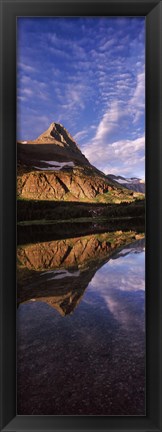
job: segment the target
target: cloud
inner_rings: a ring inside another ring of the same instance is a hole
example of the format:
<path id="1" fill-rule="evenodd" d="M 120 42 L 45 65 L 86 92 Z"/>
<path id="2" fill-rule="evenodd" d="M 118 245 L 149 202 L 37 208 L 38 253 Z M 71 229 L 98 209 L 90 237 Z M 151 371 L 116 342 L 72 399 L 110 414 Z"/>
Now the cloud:
<path id="1" fill-rule="evenodd" d="M 33 96 L 33 90 L 32 90 L 29 88 L 23 88 L 22 90 L 22 94 L 26 95 L 27 97 L 30 96 L 28 97 Z"/>
<path id="2" fill-rule="evenodd" d="M 36 72 L 36 71 L 35 67 L 32 66 L 28 64 L 23 63 L 19 63 L 18 65 L 21 69 L 23 72 L 28 73 L 26 72 L 32 73 Z"/>
<path id="3" fill-rule="evenodd" d="M 46 36 L 48 36 L 47 49 L 48 49 L 55 54 L 65 58 L 69 60 L 73 57 L 73 60 L 78 59 L 83 60 L 87 58 L 87 55 L 84 49 L 81 45 L 82 45 L 82 39 L 78 40 L 77 42 L 69 37 L 69 34 L 66 39 L 60 36 L 59 36 L 55 33 L 50 33 Z"/>
<path id="4" fill-rule="evenodd" d="M 121 115 L 119 111 L 118 103 L 117 101 L 113 101 L 110 107 L 111 108 L 107 110 L 103 116 L 103 117 L 99 124 L 95 137 L 95 141 L 103 140 L 106 136 L 107 137 L 110 132 L 117 126 L 120 115 Z"/>
<path id="5" fill-rule="evenodd" d="M 29 76 L 25 75 L 23 75 L 19 78 L 18 82 L 19 84 L 18 89 L 17 91 L 19 100 L 22 100 L 22 97 L 25 97 L 27 101 L 27 99 L 33 97 L 35 102 L 40 99 L 44 100 L 45 101 L 49 99 L 49 95 L 48 90 L 47 83 L 44 82 L 37 79 L 34 79 Z"/>
<path id="6" fill-rule="evenodd" d="M 106 173 L 128 175 L 137 175 L 144 177 L 145 147 L 145 136 L 142 128 L 136 126 L 136 131 L 132 125 L 138 123 L 141 117 L 144 118 L 145 98 L 144 87 L 145 89 L 145 73 L 143 71 L 137 74 L 135 86 L 133 88 L 132 83 L 133 79 L 129 73 L 125 73 L 117 74 L 118 79 L 115 78 L 115 88 L 111 84 L 107 93 L 103 88 L 102 97 L 106 104 L 109 104 L 104 111 L 101 119 L 97 127 L 94 137 L 82 146 L 85 156 L 89 159 L 91 163 L 95 165 L 102 171 Z M 102 85 L 102 79 L 104 84 L 104 72 L 100 76 Z M 123 99 L 122 95 L 126 93 L 126 97 Z"/>
<path id="7" fill-rule="evenodd" d="M 137 123 L 141 115 L 144 114 L 145 106 L 145 75 L 144 71 L 137 75 L 137 83 L 133 96 L 130 101 L 129 103 L 130 109 L 134 117 L 133 123 Z"/>
<path id="8" fill-rule="evenodd" d="M 99 49 L 101 50 L 99 51 L 104 51 L 108 49 L 113 46 L 116 42 L 116 39 L 112 38 L 108 40 L 102 45 L 101 45 Z"/>
<path id="9" fill-rule="evenodd" d="M 65 59 L 69 61 L 71 58 L 70 54 L 65 51 L 65 50 L 49 46 L 49 47 L 46 48 L 50 51 L 50 52 L 56 56 L 58 56 L 65 60 Z"/>
<path id="10" fill-rule="evenodd" d="M 77 140 L 81 140 L 87 136 L 88 134 L 88 130 L 86 129 L 83 130 L 78 132 L 74 135 L 74 138 L 77 142 Z"/>
<path id="11" fill-rule="evenodd" d="M 83 109 L 84 107 L 84 102 L 86 86 L 82 83 L 75 84 L 65 83 L 67 84 L 63 85 L 62 90 L 58 96 L 59 99 L 61 103 L 61 107 L 65 110 L 69 110 L 67 111 L 78 109 Z"/>
<path id="12" fill-rule="evenodd" d="M 85 155 L 91 163 L 107 174 L 124 175 L 129 175 L 131 176 L 133 172 L 135 176 L 140 172 L 140 175 L 144 171 L 145 151 L 145 136 L 143 135 L 136 139 L 123 139 L 109 144 L 104 128 L 100 137 L 96 135 L 94 139 L 86 145 L 83 146 L 83 151 Z"/>

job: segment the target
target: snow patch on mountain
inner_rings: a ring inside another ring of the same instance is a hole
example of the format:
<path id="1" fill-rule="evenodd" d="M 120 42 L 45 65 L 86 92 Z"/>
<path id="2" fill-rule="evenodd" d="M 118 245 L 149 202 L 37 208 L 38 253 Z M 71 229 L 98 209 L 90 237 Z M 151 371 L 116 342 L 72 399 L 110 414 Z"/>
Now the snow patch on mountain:
<path id="1" fill-rule="evenodd" d="M 45 170 L 58 171 L 62 169 L 64 167 L 74 167 L 74 162 L 70 161 L 71 162 L 64 162 L 50 161 L 46 161 L 40 160 L 42 166 L 43 162 L 45 165 L 42 167 L 34 166 L 35 169 L 39 170 L 43 170 L 43 171 Z"/>

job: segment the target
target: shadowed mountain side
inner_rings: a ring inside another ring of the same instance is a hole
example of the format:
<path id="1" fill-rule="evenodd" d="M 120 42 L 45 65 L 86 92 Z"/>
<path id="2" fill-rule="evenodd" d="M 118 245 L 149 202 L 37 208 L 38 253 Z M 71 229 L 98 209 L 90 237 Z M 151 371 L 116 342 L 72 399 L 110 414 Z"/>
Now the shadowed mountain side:
<path id="1" fill-rule="evenodd" d="M 67 315 L 73 311 L 80 300 L 87 286 L 98 269 L 113 256 L 116 250 L 120 251 L 121 247 L 129 243 L 135 239 L 143 237 L 132 232 L 128 233 L 117 232 L 112 234 L 108 233 L 102 234 L 98 237 L 94 236 L 57 241 L 47 243 L 37 244 L 19 247 L 17 252 L 18 260 L 18 268 L 17 272 L 18 280 L 18 297 L 17 295 L 18 304 L 29 300 L 38 301 L 44 301 L 54 308 L 63 315 Z"/>
<path id="2" fill-rule="evenodd" d="M 34 166 L 42 168 L 45 167 L 47 168 L 49 166 L 48 161 L 65 162 L 69 162 L 73 161 L 77 165 L 82 166 L 86 166 L 90 167 L 90 163 L 86 158 L 80 151 L 79 149 L 75 150 L 68 147 L 55 146 L 55 145 L 51 143 L 45 144 L 38 144 L 34 143 L 28 144 L 23 144 L 19 142 L 17 145 L 18 155 L 18 159 L 19 167 L 24 165 L 29 168 Z"/>

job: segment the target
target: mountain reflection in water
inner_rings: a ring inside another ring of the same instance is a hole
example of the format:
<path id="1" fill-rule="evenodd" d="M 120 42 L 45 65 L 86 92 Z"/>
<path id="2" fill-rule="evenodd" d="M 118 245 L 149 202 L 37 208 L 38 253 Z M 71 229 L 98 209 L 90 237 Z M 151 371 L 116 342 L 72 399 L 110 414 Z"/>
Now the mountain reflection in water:
<path id="1" fill-rule="evenodd" d="M 145 375 L 144 296 L 145 281 L 144 268 L 144 238 L 139 239 L 132 233 L 115 232 L 117 233 L 105 233 L 98 236 L 93 235 L 81 238 L 27 245 L 18 247 L 18 338 L 17 343 L 18 365 L 18 414 L 69 415 L 145 415 Z"/>

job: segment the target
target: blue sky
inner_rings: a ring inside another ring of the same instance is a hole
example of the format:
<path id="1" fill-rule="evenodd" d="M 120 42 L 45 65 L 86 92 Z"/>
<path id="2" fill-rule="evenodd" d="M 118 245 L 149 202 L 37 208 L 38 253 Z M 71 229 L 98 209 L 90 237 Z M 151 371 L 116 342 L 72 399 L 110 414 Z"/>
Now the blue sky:
<path id="1" fill-rule="evenodd" d="M 144 179 L 145 171 L 145 32 L 145 19 L 141 17 L 81 17 L 27 18 L 19 17 L 17 21 L 17 139 L 24 140 L 34 139 L 47 129 L 52 122 L 58 122 L 64 125 L 74 138 L 82 151 L 91 163 L 106 173 L 118 174 L 130 177 L 134 175 Z"/>

